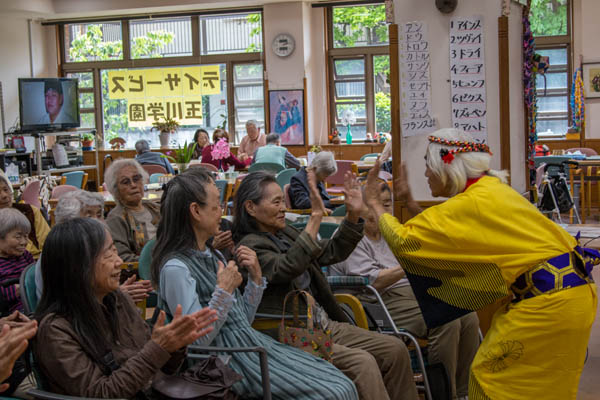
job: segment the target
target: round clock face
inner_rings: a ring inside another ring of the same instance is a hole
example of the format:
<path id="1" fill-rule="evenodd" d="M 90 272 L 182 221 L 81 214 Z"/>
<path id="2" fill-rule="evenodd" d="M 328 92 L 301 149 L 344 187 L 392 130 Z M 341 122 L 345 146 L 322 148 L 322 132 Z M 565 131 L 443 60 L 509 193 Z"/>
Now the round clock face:
<path id="1" fill-rule="evenodd" d="M 295 42 L 292 36 L 288 34 L 278 34 L 274 39 L 272 43 L 272 49 L 275 54 L 280 57 L 286 57 L 290 55 L 294 50 L 295 46 Z"/>

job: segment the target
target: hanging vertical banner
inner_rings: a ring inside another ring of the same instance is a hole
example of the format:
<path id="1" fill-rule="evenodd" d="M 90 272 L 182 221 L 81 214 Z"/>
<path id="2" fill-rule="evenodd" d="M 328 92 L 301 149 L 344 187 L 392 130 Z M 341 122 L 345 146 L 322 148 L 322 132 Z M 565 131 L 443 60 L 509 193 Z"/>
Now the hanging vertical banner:
<path id="1" fill-rule="evenodd" d="M 463 18 L 453 18 L 450 23 L 450 70 L 451 88 L 452 122 L 454 127 L 465 131 L 471 134 L 477 142 L 487 143 L 487 120 L 486 97 L 485 65 L 483 17 L 479 16 Z"/>
<path id="2" fill-rule="evenodd" d="M 401 96 L 401 111 L 402 133 L 404 137 L 412 136 L 423 133 L 431 133 L 434 129 L 434 124 L 431 114 L 431 98 L 430 61 L 429 44 L 427 34 L 427 25 L 421 20 L 400 25 L 399 43 L 400 49 L 400 74 Z"/>

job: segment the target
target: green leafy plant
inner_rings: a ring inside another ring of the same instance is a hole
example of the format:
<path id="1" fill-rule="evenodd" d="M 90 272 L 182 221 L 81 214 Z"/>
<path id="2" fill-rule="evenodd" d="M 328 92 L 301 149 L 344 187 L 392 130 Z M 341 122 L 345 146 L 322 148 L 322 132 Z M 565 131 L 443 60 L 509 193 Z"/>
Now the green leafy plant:
<path id="1" fill-rule="evenodd" d="M 335 7 L 333 13 L 333 28 L 335 47 L 354 47 L 357 41 L 362 40 L 367 40 L 367 45 L 378 44 L 382 44 L 388 41 L 388 37 L 387 26 L 385 20 L 385 5 L 370 5 L 366 6 L 340 7 Z"/>
<path id="2" fill-rule="evenodd" d="M 313 145 L 310 149 L 309 151 L 314 153 L 318 153 L 322 151 L 322 150 L 321 146 L 317 145 Z"/>
<path id="3" fill-rule="evenodd" d="M 189 146 L 187 140 L 182 148 L 179 144 L 178 148 L 173 150 L 173 152 L 169 152 L 166 154 L 160 156 L 166 158 L 171 162 L 181 164 L 186 164 L 190 162 L 192 158 L 197 144 L 192 142 Z"/>
<path id="4" fill-rule="evenodd" d="M 530 14 L 529 16 L 531 25 L 531 29 L 534 36 L 550 36 L 567 35 L 567 0 L 531 0 Z"/>
<path id="5" fill-rule="evenodd" d="M 89 133 L 86 133 L 82 135 L 82 141 L 93 141 L 95 137 L 94 135 Z"/>
<path id="6" fill-rule="evenodd" d="M 152 131 L 156 130 L 162 133 L 163 132 L 173 132 L 177 130 L 179 128 L 180 124 L 175 120 L 171 118 L 163 118 L 163 121 L 156 121 L 152 123 L 153 127 L 152 126 L 151 131 Z"/>

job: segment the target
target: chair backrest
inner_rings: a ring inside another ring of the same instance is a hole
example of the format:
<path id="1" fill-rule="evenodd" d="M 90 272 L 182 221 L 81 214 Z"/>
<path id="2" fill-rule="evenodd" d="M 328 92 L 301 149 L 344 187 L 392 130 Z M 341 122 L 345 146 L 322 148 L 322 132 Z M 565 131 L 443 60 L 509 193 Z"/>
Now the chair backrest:
<path id="1" fill-rule="evenodd" d="M 139 277 L 144 280 L 151 280 L 151 268 L 150 270 L 152 259 L 152 254 L 153 248 L 156 242 L 156 239 L 151 239 L 143 247 L 138 260 L 138 269 Z"/>
<path id="2" fill-rule="evenodd" d="M 591 156 L 595 156 L 599 154 L 593 149 L 589 148 L 571 148 L 566 150 L 568 154 L 569 153 L 573 153 L 577 151 L 581 152 L 583 154 L 587 157 Z"/>
<path id="3" fill-rule="evenodd" d="M 69 192 L 78 190 L 78 188 L 74 186 L 66 184 L 65 185 L 61 185 L 57 186 L 52 189 L 51 198 L 52 199 L 58 199 L 64 194 Z"/>
<path id="4" fill-rule="evenodd" d="M 159 183 L 160 176 L 161 177 L 166 175 L 162 173 L 154 173 L 150 175 L 149 179 L 149 183 Z"/>
<path id="5" fill-rule="evenodd" d="M 219 191 L 220 195 L 220 204 L 224 204 L 223 203 L 225 199 L 225 196 L 227 188 L 228 181 L 226 180 L 215 180 L 215 183 Z"/>
<path id="6" fill-rule="evenodd" d="M 336 223 L 328 222 L 323 222 L 320 224 L 319 231 L 319 235 L 320 235 L 322 239 L 330 239 L 340 226 Z"/>
<path id="7" fill-rule="evenodd" d="M 212 172 L 219 172 L 218 168 L 214 165 L 209 163 L 193 163 L 195 164 L 190 164 L 189 167 L 195 167 L 193 168 L 201 167 L 206 169 Z"/>
<path id="8" fill-rule="evenodd" d="M 289 193 L 290 184 L 288 183 L 289 184 L 285 184 L 283 189 L 286 206 L 288 209 L 292 207 L 291 203 L 291 199 Z"/>
<path id="9" fill-rule="evenodd" d="M 292 177 L 298 172 L 293 168 L 288 168 L 290 169 L 285 169 L 279 172 L 276 176 L 277 183 L 279 184 L 282 189 L 283 189 L 285 185 L 290 183 Z"/>
<path id="10" fill-rule="evenodd" d="M 61 175 L 66 178 L 65 182 L 62 184 L 70 185 L 80 189 L 83 188 L 83 184 L 84 174 L 86 174 L 82 171 L 74 171 L 70 172 L 66 172 Z"/>
<path id="11" fill-rule="evenodd" d="M 266 162 L 262 163 L 256 163 L 251 165 L 248 170 L 249 172 L 264 171 L 271 172 L 276 174 L 285 169 L 286 168 L 281 165 L 276 163 L 269 163 Z"/>
<path id="12" fill-rule="evenodd" d="M 336 160 L 337 168 L 337 172 L 325 179 L 327 183 L 333 185 L 340 185 L 340 186 L 344 184 L 344 176 L 346 172 L 352 172 L 353 170 L 354 161 L 348 160 Z"/>
<path id="13" fill-rule="evenodd" d="M 155 164 L 143 164 L 142 167 L 146 172 L 150 175 L 157 173 L 167 174 L 168 172 L 165 167 Z"/>
<path id="14" fill-rule="evenodd" d="M 35 274 L 36 262 L 26 267 L 21 274 L 19 288 L 21 301 L 24 308 L 25 314 L 30 315 L 36 311 L 38 300 L 36 292 Z"/>
<path id="15" fill-rule="evenodd" d="M 27 204 L 32 205 L 38 208 L 41 208 L 40 198 L 39 200 L 40 192 L 41 182 L 38 180 L 30 182 L 24 189 L 22 196 L 23 201 Z"/>
<path id="16" fill-rule="evenodd" d="M 367 154 L 363 154 L 365 155 L 361 156 L 360 160 L 363 161 L 368 157 L 375 157 L 375 158 L 379 157 L 380 153 L 369 153 Z"/>
<path id="17" fill-rule="evenodd" d="M 332 213 L 331 215 L 334 216 L 345 216 L 346 214 L 346 205 L 344 204 L 336 208 L 335 209 Z"/>

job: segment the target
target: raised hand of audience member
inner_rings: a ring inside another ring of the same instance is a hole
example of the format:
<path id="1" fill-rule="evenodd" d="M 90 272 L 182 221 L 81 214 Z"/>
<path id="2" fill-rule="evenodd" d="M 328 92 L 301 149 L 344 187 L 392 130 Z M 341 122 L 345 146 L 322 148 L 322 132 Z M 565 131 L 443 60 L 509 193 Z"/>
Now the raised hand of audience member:
<path id="1" fill-rule="evenodd" d="M 235 250 L 235 255 L 239 265 L 247 269 L 250 277 L 257 285 L 260 285 L 262 280 L 262 272 L 256 253 L 251 249 L 245 246 L 241 245 Z"/>
<path id="2" fill-rule="evenodd" d="M 319 191 L 317 187 L 317 180 L 315 172 L 313 168 L 307 168 L 307 177 L 309 192 L 309 197 L 312 211 L 312 215 L 318 216 L 318 215 L 322 216 L 327 214 L 327 212 L 322 199 Z"/>
<path id="3" fill-rule="evenodd" d="M 376 209 L 383 209 L 379 193 L 380 193 L 380 186 L 381 182 L 378 176 L 380 169 L 381 164 L 379 160 L 377 160 L 373 167 L 368 173 L 364 193 L 364 200 L 365 204 L 371 208 Z"/>
<path id="4" fill-rule="evenodd" d="M 28 346 L 28 340 L 34 336 L 37 330 L 37 321 L 29 321 L 17 327 L 12 327 L 5 323 L 0 332 L 0 382 L 4 381 L 12 374 L 12 370 L 16 361 Z M 9 384 L 5 383 L 0 386 L 0 392 L 4 392 L 9 388 Z"/>
<path id="5" fill-rule="evenodd" d="M 218 250 L 227 249 L 231 249 L 234 245 L 232 237 L 232 232 L 229 230 L 225 231 L 219 231 L 213 238 L 212 244 L 214 248 Z"/>
<path id="6" fill-rule="evenodd" d="M 12 328 L 21 326 L 31 321 L 27 316 L 23 314 L 16 310 L 11 314 L 6 317 L 0 318 L 0 329 L 2 329 L 5 324 Z"/>
<path id="7" fill-rule="evenodd" d="M 218 262 L 217 281 L 217 286 L 229 293 L 233 293 L 233 292 L 242 282 L 243 278 L 239 271 L 235 261 L 229 261 L 226 267 L 221 261 Z"/>
<path id="8" fill-rule="evenodd" d="M 150 280 L 140 280 L 136 281 L 136 275 L 132 275 L 122 284 L 120 286 L 121 291 L 127 294 L 132 298 L 134 302 L 138 302 L 143 300 L 149 296 L 148 293 L 152 290 L 152 286 Z"/>
<path id="9" fill-rule="evenodd" d="M 406 164 L 402 163 L 399 176 L 394 180 L 394 197 L 406 205 L 408 209 L 412 216 L 419 214 L 422 210 L 418 203 L 413 199 L 411 189 L 408 182 L 408 174 L 406 170 Z"/>
<path id="10" fill-rule="evenodd" d="M 346 172 L 344 179 L 344 189 L 343 189 L 348 220 L 355 223 L 358 222 L 363 205 L 363 201 L 361 189 L 361 186 L 355 174 L 351 172 Z"/>
<path id="11" fill-rule="evenodd" d="M 158 317 L 152 333 L 151 339 L 167 352 L 172 353 L 194 342 L 199 338 L 207 334 L 213 330 L 212 323 L 217 320 L 216 311 L 206 307 L 192 314 L 182 316 L 182 308 L 179 304 L 176 309 L 174 317 L 171 323 L 165 325 L 166 315 L 164 311 L 161 311 Z"/>

